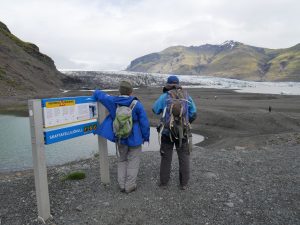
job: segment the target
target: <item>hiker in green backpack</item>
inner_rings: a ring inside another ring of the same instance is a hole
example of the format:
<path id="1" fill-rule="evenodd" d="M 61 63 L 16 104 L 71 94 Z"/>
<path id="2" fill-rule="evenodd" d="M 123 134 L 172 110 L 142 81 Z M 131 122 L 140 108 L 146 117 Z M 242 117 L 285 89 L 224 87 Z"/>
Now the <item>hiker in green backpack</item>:
<path id="1" fill-rule="evenodd" d="M 93 95 L 95 99 L 103 104 L 108 110 L 109 114 L 101 124 L 96 129 L 95 133 L 111 141 L 116 143 L 117 149 L 119 154 L 118 161 L 118 181 L 121 192 L 129 193 L 136 190 L 137 182 L 136 182 L 139 169 L 141 149 L 142 149 L 141 145 L 145 142 L 149 142 L 150 130 L 149 120 L 148 119 L 146 113 L 142 104 L 136 97 L 132 96 L 133 89 L 131 83 L 128 81 L 121 81 L 119 88 L 120 96 L 112 96 L 100 90 L 96 90 Z"/>
<path id="2" fill-rule="evenodd" d="M 162 114 L 161 122 L 158 127 L 158 131 L 160 136 L 159 139 L 161 143 L 160 151 L 161 155 L 160 176 L 160 181 L 159 186 L 166 188 L 170 177 L 172 157 L 174 145 L 175 145 L 179 161 L 179 173 L 180 189 L 185 190 L 188 184 L 190 171 L 190 166 L 191 136 L 190 125 L 196 118 L 196 107 L 192 99 L 182 88 L 179 84 L 179 80 L 177 76 L 169 76 L 166 85 L 163 89 L 163 93 L 155 102 L 152 108 L 153 112 L 158 115 Z"/>

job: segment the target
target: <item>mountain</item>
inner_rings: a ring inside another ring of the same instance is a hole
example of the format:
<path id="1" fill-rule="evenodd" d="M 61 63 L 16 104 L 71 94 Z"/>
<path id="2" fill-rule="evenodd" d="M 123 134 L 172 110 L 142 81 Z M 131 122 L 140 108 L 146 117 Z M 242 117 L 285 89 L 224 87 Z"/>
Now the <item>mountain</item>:
<path id="1" fill-rule="evenodd" d="M 69 81 L 67 77 L 56 69 L 54 62 L 51 58 L 46 55 L 41 53 L 36 45 L 21 40 L 10 32 L 10 31 L 4 23 L 0 22 L 0 96 L 29 95 L 27 94 L 38 95 L 41 93 L 53 93 L 63 86 L 64 82 Z"/>
<path id="2" fill-rule="evenodd" d="M 182 46 L 178 46 L 170 47 L 160 52 L 146 55 L 133 60 L 126 70 L 131 71 L 155 73 L 174 74 L 184 74 L 215 76 L 245 80 L 264 81 L 300 81 L 300 44 L 287 49 L 271 49 L 256 47 L 233 41 L 227 41 L 220 45 L 215 45 L 207 44 L 199 46 L 192 46 L 188 47 Z"/>

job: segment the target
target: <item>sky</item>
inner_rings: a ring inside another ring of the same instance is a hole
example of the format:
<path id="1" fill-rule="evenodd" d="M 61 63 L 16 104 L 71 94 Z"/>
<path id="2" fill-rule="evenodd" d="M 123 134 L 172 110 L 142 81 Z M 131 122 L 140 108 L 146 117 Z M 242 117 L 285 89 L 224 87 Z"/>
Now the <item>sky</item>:
<path id="1" fill-rule="evenodd" d="M 192 46 L 198 46 L 204 44 L 220 44 L 228 40 L 233 40 L 254 46 L 272 48 L 287 48 L 300 43 L 300 1 L 296 0 L 25 0 L 0 0 L 0 21 L 6 24 L 12 33 L 24 41 L 34 43 L 39 47 L 41 52 L 51 57 L 55 62 L 57 69 L 96 70 L 124 70 L 136 58 L 148 54 L 161 51 L 168 47 L 177 45 Z"/>

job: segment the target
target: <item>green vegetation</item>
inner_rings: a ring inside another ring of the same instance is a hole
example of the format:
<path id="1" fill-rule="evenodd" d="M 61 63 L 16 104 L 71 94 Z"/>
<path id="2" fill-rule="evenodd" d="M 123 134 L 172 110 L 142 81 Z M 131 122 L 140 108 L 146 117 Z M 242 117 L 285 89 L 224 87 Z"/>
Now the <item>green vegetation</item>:
<path id="1" fill-rule="evenodd" d="M 84 172 L 82 171 L 75 171 L 77 172 L 72 172 L 62 178 L 62 181 L 71 180 L 77 180 L 84 179 L 86 176 Z"/>
<path id="2" fill-rule="evenodd" d="M 296 44 L 296 46 L 293 47 L 288 49 L 282 50 L 269 62 L 271 66 L 267 74 L 268 80 L 276 80 L 280 79 L 281 80 L 286 80 L 287 76 L 293 77 L 297 79 L 297 75 L 299 80 L 300 72 L 300 52 Z"/>
<path id="3" fill-rule="evenodd" d="M 16 43 L 16 44 L 24 49 L 30 49 L 34 47 L 32 46 L 33 44 L 26 42 L 24 42 L 12 34 L 7 30 L 3 29 L 0 25 L 0 31 L 6 36 Z"/>
<path id="4" fill-rule="evenodd" d="M 41 60 L 45 61 L 49 61 L 48 57 L 44 55 L 39 52 L 39 48 L 35 45 L 31 43 L 27 42 L 25 42 L 21 40 L 10 32 L 6 26 L 6 25 L 0 22 L 0 32 L 10 39 L 11 40 L 17 45 L 23 49 L 23 50 L 32 55 L 33 54 L 38 54 L 36 55 L 40 56 Z"/>
<path id="5" fill-rule="evenodd" d="M 4 80 L 6 73 L 6 71 L 2 68 L 0 66 L 0 80 Z"/>
<path id="6" fill-rule="evenodd" d="M 2 31 L 2 30 L 10 33 L 10 32 L 6 25 L 0 21 L 0 31 Z"/>

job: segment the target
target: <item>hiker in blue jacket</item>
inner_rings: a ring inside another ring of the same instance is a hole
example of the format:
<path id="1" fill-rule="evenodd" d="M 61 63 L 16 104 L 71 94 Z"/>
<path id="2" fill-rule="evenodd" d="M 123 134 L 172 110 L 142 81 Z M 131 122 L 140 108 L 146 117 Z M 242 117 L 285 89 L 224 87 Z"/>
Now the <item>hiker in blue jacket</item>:
<path id="1" fill-rule="evenodd" d="M 163 89 L 163 93 L 155 102 L 151 110 L 157 115 L 162 114 L 161 124 L 158 129 L 160 136 L 161 144 L 160 151 L 161 155 L 160 176 L 160 181 L 159 185 L 164 188 L 166 188 L 170 177 L 172 157 L 174 145 L 176 146 L 179 162 L 179 171 L 180 189 L 185 190 L 188 184 L 190 171 L 190 151 L 189 147 L 190 125 L 196 118 L 196 107 L 192 98 L 186 93 L 184 96 L 182 88 L 179 84 L 179 80 L 177 76 L 169 76 L 166 85 Z M 180 110 L 176 115 L 173 113 L 177 107 L 174 106 L 177 104 L 172 101 L 181 103 L 183 109 L 176 109 Z M 177 97 L 180 93 L 181 97 Z M 174 130 L 176 126 L 178 130 Z M 175 124 L 174 121 L 178 121 Z"/>
<path id="2" fill-rule="evenodd" d="M 136 181 L 139 169 L 141 149 L 142 149 L 141 145 L 145 142 L 149 142 L 150 130 L 149 121 L 143 106 L 141 102 L 136 97 L 132 96 L 133 89 L 131 83 L 128 81 L 121 81 L 119 88 L 120 96 L 112 96 L 100 90 L 95 90 L 93 97 L 104 105 L 108 111 L 110 113 L 101 124 L 97 126 L 95 133 L 117 144 L 119 154 L 118 165 L 118 181 L 121 192 L 129 193 L 135 190 L 137 186 Z M 116 111 L 118 106 L 130 106 L 134 100 L 137 100 L 132 110 L 132 118 L 133 122 L 131 134 L 127 138 L 117 139 L 113 129 L 113 122 L 116 116 Z"/>

